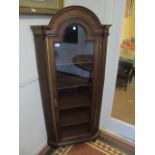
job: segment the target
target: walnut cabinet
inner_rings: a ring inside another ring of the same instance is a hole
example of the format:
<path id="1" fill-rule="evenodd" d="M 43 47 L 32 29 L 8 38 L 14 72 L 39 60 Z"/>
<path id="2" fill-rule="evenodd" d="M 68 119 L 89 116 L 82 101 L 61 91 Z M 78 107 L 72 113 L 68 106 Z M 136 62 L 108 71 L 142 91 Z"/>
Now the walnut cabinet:
<path id="1" fill-rule="evenodd" d="M 48 144 L 54 147 L 87 141 L 95 139 L 99 133 L 99 123 L 103 89 L 105 68 L 106 54 L 108 33 L 110 25 L 102 25 L 96 15 L 88 9 L 80 6 L 71 6 L 63 9 L 56 13 L 52 18 L 48 26 L 31 26 L 34 35 L 37 63 L 39 78 L 41 94 L 48 140 Z"/>

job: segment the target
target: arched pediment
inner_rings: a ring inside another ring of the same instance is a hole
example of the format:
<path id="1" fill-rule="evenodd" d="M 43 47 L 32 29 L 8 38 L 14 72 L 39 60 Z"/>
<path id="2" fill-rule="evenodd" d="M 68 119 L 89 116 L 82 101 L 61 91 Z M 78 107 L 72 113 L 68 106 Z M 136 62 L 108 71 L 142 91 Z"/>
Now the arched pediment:
<path id="1" fill-rule="evenodd" d="M 97 36 L 107 36 L 110 34 L 108 33 L 110 25 L 102 25 L 98 18 L 92 11 L 87 8 L 80 6 L 71 6 L 62 9 L 55 14 L 51 20 L 48 26 L 32 26 L 32 31 L 33 29 L 34 34 L 44 34 L 48 35 L 55 36 L 55 37 L 63 33 L 67 26 L 77 24 L 75 25 L 80 25 L 85 29 L 86 33 L 88 39 Z"/>
<path id="2" fill-rule="evenodd" d="M 80 25 L 85 29 L 88 36 L 88 38 L 90 34 L 93 35 L 98 34 L 96 33 L 101 33 L 103 30 L 102 26 L 97 16 L 90 10 L 81 6 L 69 6 L 71 7 L 67 7 L 59 11 L 51 20 L 48 26 L 48 33 L 58 35 L 58 33 L 63 33 L 67 26 L 76 24 Z"/>

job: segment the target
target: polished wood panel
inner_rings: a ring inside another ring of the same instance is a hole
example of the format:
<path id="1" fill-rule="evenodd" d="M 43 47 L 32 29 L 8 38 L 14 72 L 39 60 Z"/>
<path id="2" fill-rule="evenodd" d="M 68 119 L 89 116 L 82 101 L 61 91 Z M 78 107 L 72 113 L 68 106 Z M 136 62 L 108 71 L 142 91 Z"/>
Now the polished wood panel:
<path id="1" fill-rule="evenodd" d="M 69 139 L 67 140 L 77 138 L 81 136 L 82 137 L 88 136 L 90 132 L 90 125 L 87 123 L 83 124 L 77 125 L 66 127 L 65 126 L 62 130 L 62 135 L 63 141 Z"/>
<path id="2" fill-rule="evenodd" d="M 59 104 L 59 109 L 61 110 L 68 109 L 72 109 L 80 107 L 86 107 L 90 106 L 90 98 L 89 96 L 84 94 L 82 95 L 75 95 L 77 94 L 73 95 L 71 93 L 71 96 L 68 96 L 60 97 L 58 102 Z"/>
<path id="3" fill-rule="evenodd" d="M 64 110 L 60 112 L 60 118 L 61 126 L 64 126 L 62 127 L 66 126 L 75 125 L 87 122 L 91 121 L 90 120 L 89 107 L 84 107 L 86 108 L 80 107 L 82 108 L 76 108 L 72 109 Z"/>

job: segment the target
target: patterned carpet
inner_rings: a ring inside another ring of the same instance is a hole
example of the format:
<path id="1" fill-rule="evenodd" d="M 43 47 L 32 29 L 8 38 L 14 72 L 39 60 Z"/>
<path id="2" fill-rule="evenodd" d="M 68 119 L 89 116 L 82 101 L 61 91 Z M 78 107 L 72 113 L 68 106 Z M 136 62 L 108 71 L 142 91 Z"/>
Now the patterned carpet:
<path id="1" fill-rule="evenodd" d="M 92 141 L 78 144 L 66 146 L 64 147 L 59 147 L 58 149 L 54 149 L 49 146 L 48 146 L 38 155 L 133 155 L 135 154 L 134 149 L 132 149 L 112 140 L 106 137 L 102 137 L 104 136 L 101 134 L 100 135 L 96 141 Z"/>

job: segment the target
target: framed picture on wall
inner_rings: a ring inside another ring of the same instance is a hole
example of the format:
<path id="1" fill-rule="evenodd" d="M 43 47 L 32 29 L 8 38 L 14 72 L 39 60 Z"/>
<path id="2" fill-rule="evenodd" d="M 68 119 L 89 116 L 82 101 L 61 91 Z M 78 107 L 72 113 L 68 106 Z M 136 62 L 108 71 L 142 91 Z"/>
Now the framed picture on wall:
<path id="1" fill-rule="evenodd" d="M 19 13 L 22 14 L 47 14 L 45 15 L 51 14 L 55 14 L 59 9 L 63 8 L 63 4 L 64 0 L 19 0 Z"/>

